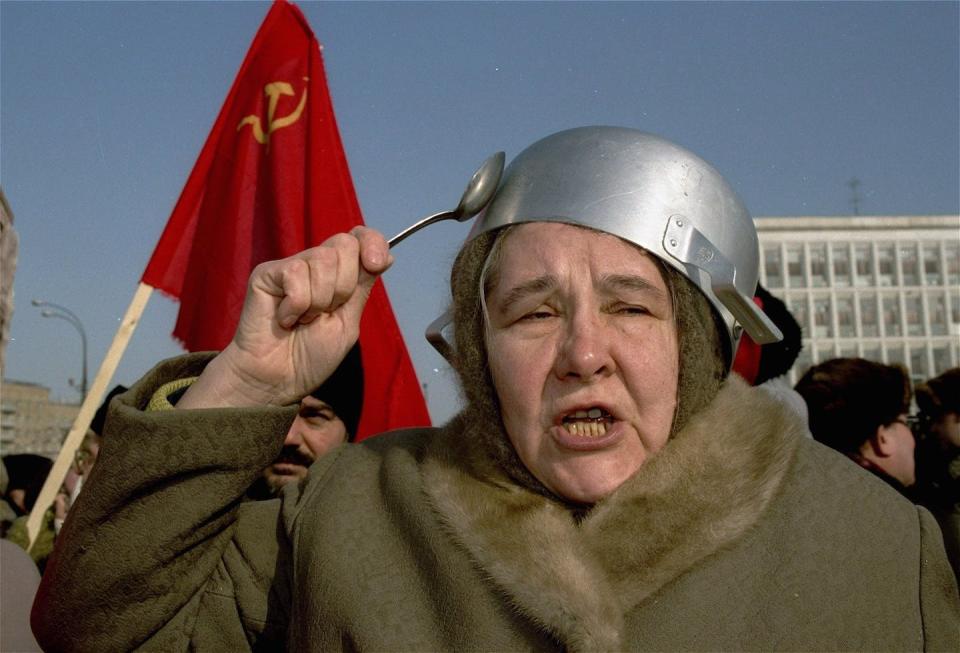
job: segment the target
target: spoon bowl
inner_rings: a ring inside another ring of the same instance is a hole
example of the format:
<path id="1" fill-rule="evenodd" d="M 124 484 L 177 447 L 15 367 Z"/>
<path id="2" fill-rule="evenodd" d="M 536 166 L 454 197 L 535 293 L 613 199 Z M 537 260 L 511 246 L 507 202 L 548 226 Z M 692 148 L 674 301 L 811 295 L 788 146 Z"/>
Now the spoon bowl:
<path id="1" fill-rule="evenodd" d="M 420 220 L 388 240 L 388 244 L 391 248 L 414 233 L 427 226 L 434 223 L 447 220 L 455 220 L 463 222 L 475 216 L 487 205 L 494 195 L 504 168 L 505 154 L 501 151 L 489 157 L 474 174 L 463 193 L 457 206 L 452 210 L 436 213 Z"/>

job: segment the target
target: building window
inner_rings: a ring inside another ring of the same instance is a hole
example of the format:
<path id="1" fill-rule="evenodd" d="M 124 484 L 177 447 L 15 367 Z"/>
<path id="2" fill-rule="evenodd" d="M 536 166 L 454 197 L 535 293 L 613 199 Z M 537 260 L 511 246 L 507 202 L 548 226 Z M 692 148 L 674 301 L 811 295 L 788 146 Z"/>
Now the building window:
<path id="1" fill-rule="evenodd" d="M 787 263 L 789 282 L 790 287 L 795 288 L 801 288 L 805 287 L 804 262 L 804 254 L 802 244 L 796 243 L 787 244 Z"/>
<path id="2" fill-rule="evenodd" d="M 831 245 L 831 252 L 833 264 L 833 285 L 836 287 L 849 287 L 851 283 L 850 255 L 848 246 L 845 244 L 835 243 Z"/>
<path id="3" fill-rule="evenodd" d="M 902 286 L 916 286 L 920 285 L 919 272 L 919 264 L 916 244 L 900 244 L 901 280 Z"/>
<path id="4" fill-rule="evenodd" d="M 887 295 L 882 297 L 882 304 L 884 331 L 884 336 L 902 336 L 899 297 L 896 295 Z"/>
<path id="5" fill-rule="evenodd" d="M 941 285 L 943 281 L 941 269 L 941 264 L 938 245 L 934 243 L 924 244 L 922 249 L 925 280 L 927 285 Z"/>
<path id="6" fill-rule="evenodd" d="M 765 278 L 766 280 L 765 284 L 767 288 L 784 288 L 784 283 L 782 269 L 782 260 L 781 251 L 779 245 L 769 246 L 763 248 Z"/>
<path id="7" fill-rule="evenodd" d="M 842 338 L 851 338 L 856 336 L 854 309 L 854 300 L 852 295 L 838 295 L 836 299 L 836 307 L 838 330 L 838 336 Z"/>
<path id="8" fill-rule="evenodd" d="M 862 349 L 862 358 L 876 362 L 883 362 L 882 350 L 879 344 L 871 344 L 869 345 L 864 345 Z"/>
<path id="9" fill-rule="evenodd" d="M 929 318 L 931 335 L 938 336 L 947 335 L 948 331 L 948 324 L 945 297 L 942 293 L 939 292 L 928 295 L 928 303 L 930 314 Z"/>
<path id="10" fill-rule="evenodd" d="M 856 277 L 855 282 L 857 286 L 874 286 L 873 265 L 873 253 L 870 243 L 857 243 L 854 247 L 854 253 L 856 269 Z"/>
<path id="11" fill-rule="evenodd" d="M 948 345 L 944 344 L 942 345 L 937 345 L 932 348 L 934 371 L 932 376 L 936 376 L 944 372 L 953 367 L 950 354 L 950 349 Z"/>
<path id="12" fill-rule="evenodd" d="M 930 376 L 927 361 L 927 354 L 926 347 L 922 346 L 910 346 L 910 361 L 909 372 L 914 379 L 925 380 Z"/>
<path id="13" fill-rule="evenodd" d="M 824 343 L 816 346 L 816 360 L 819 362 L 823 362 L 837 357 L 834 351 L 833 343 Z"/>
<path id="14" fill-rule="evenodd" d="M 960 244 L 951 242 L 945 244 L 944 248 L 947 285 L 955 286 L 960 284 Z"/>
<path id="15" fill-rule="evenodd" d="M 857 353 L 857 349 L 856 345 L 848 344 L 841 344 L 839 347 L 839 356 L 843 358 L 853 358 L 858 357 Z"/>
<path id="16" fill-rule="evenodd" d="M 814 337 L 819 338 L 832 338 L 833 334 L 831 314 L 829 297 L 814 297 Z"/>
<path id="17" fill-rule="evenodd" d="M 829 283 L 827 272 L 827 246 L 823 243 L 812 243 L 809 247 L 811 286 L 820 288 L 827 287 Z"/>
<path id="18" fill-rule="evenodd" d="M 907 367 L 906 362 L 903 345 L 899 343 L 891 343 L 886 346 L 886 356 L 887 364 L 892 365 L 901 365 Z"/>
<path id="19" fill-rule="evenodd" d="M 877 304 L 877 299 L 875 295 L 871 294 L 867 294 L 860 297 L 860 319 L 862 334 L 865 337 L 879 337 L 879 326 Z"/>
<path id="20" fill-rule="evenodd" d="M 887 287 L 896 285 L 895 274 L 895 249 L 893 243 L 879 243 L 877 247 L 878 277 L 878 285 Z"/>
<path id="21" fill-rule="evenodd" d="M 907 329 L 908 336 L 920 336 L 924 335 L 924 317 L 923 312 L 922 299 L 919 292 L 915 291 L 907 291 L 904 296 L 904 302 L 906 315 Z"/>
<path id="22" fill-rule="evenodd" d="M 950 320 L 951 324 L 950 333 L 953 334 L 960 333 L 960 291 L 952 291 L 950 294 Z"/>

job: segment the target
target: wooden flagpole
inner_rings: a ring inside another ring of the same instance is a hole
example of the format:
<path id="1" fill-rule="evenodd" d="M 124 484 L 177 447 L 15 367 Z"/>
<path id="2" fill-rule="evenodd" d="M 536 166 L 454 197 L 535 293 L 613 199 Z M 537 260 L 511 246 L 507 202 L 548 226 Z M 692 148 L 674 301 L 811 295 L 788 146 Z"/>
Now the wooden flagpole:
<path id="1" fill-rule="evenodd" d="M 74 454 L 79 447 L 124 352 L 142 315 L 153 288 L 141 281 L 117 331 L 95 378 L 54 463 L 46 479 L 27 521 L 27 529 L 30 549 L 37 538 L 44 515 L 55 499 L 74 459 Z"/>

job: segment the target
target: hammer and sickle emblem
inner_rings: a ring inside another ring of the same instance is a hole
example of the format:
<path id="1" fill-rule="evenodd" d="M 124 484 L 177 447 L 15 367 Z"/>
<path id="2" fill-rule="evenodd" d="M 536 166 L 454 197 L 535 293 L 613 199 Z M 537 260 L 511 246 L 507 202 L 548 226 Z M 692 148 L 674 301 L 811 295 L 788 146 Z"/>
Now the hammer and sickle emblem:
<path id="1" fill-rule="evenodd" d="M 299 104 L 291 114 L 279 118 L 275 117 L 277 106 L 281 96 L 293 96 L 294 92 L 291 84 L 282 81 L 270 82 L 264 86 L 264 94 L 269 98 L 267 110 L 267 127 L 265 132 L 259 115 L 253 114 L 244 117 L 237 126 L 238 132 L 246 125 L 251 125 L 253 136 L 258 143 L 269 146 L 270 136 L 276 130 L 292 125 L 300 118 L 305 106 L 307 98 L 307 89 L 305 85 Z M 305 76 L 304 81 L 309 80 Z"/>

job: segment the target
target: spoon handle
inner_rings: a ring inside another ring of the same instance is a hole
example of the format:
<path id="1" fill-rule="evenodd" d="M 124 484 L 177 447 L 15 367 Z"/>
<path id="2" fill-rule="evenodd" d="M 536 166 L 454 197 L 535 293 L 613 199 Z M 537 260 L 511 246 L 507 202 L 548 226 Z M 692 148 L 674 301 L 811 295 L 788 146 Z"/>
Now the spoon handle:
<path id="1" fill-rule="evenodd" d="M 443 211 L 429 216 L 422 219 L 405 229 L 388 240 L 388 246 L 391 248 L 419 230 L 433 223 L 456 217 L 456 211 Z"/>

